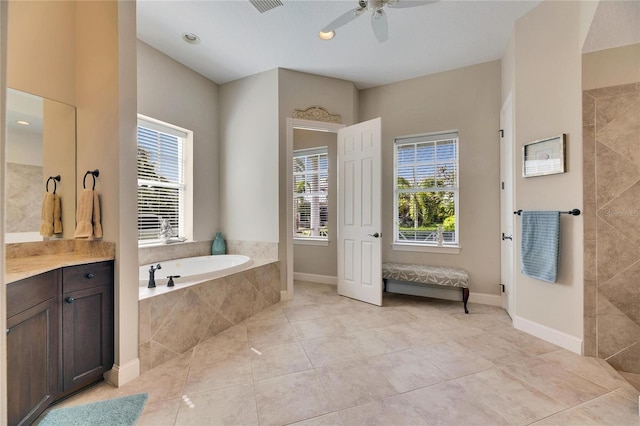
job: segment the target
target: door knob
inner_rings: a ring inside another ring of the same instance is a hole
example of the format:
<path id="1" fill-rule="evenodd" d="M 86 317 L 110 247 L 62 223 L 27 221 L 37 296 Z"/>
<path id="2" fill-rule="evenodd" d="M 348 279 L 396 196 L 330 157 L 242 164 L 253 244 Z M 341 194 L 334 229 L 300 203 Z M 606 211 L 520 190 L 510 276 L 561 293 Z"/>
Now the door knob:
<path id="1" fill-rule="evenodd" d="M 375 238 L 379 238 L 380 236 L 381 235 L 377 232 L 373 233 L 375 234 L 369 234 L 367 235 Z"/>
<path id="2" fill-rule="evenodd" d="M 502 233 L 502 239 L 503 241 L 508 239 L 509 240 L 513 241 L 512 240 L 512 236 L 506 236 L 505 233 Z"/>

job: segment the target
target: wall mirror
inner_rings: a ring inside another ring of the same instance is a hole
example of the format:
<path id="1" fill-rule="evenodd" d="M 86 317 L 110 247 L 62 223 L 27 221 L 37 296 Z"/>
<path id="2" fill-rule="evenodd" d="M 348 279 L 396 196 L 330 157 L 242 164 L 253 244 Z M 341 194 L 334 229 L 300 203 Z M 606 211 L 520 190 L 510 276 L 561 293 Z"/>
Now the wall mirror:
<path id="1" fill-rule="evenodd" d="M 60 197 L 62 232 L 55 234 L 50 238 L 73 238 L 75 223 L 76 185 L 76 112 L 73 106 L 9 88 L 7 88 L 7 130 L 5 167 L 6 171 L 6 207 L 5 243 L 9 243 L 47 240 L 40 233 L 40 227 L 43 201 L 47 191 L 51 193 L 55 192 Z M 61 180 L 48 179 L 58 175 Z"/>

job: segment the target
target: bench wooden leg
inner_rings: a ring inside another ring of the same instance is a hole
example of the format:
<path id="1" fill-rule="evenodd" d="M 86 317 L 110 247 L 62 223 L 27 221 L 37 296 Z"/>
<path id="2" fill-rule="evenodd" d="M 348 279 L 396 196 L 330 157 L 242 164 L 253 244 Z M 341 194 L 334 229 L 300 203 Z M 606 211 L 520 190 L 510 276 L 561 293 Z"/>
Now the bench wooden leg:
<path id="1" fill-rule="evenodd" d="M 467 307 L 467 303 L 469 298 L 469 289 L 467 288 L 462 288 L 463 296 L 464 309 L 466 314 L 470 313 L 469 312 Z"/>

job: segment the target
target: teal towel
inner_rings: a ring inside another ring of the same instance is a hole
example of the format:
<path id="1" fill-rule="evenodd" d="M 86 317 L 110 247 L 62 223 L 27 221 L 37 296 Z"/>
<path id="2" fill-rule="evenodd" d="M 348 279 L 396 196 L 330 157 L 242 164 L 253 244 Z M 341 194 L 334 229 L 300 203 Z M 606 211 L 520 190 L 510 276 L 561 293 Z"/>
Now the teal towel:
<path id="1" fill-rule="evenodd" d="M 521 264 L 521 272 L 525 275 L 537 279 L 553 283 L 557 281 L 559 254 L 560 211 L 522 211 Z"/>

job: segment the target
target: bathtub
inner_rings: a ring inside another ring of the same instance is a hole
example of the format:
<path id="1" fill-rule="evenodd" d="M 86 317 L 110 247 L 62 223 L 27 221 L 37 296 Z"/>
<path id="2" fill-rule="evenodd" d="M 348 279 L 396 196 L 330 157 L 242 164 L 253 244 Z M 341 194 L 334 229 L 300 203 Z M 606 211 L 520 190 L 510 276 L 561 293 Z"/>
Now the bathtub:
<path id="1" fill-rule="evenodd" d="M 139 267 L 139 300 L 202 283 L 211 280 L 227 276 L 246 269 L 251 265 L 251 260 L 248 256 L 240 255 L 211 255 L 177 259 L 143 265 Z M 162 268 L 155 272 L 156 288 L 148 289 L 149 273 L 150 266 L 159 264 Z M 174 279 L 175 287 L 167 287 L 168 276 L 181 276 Z"/>

